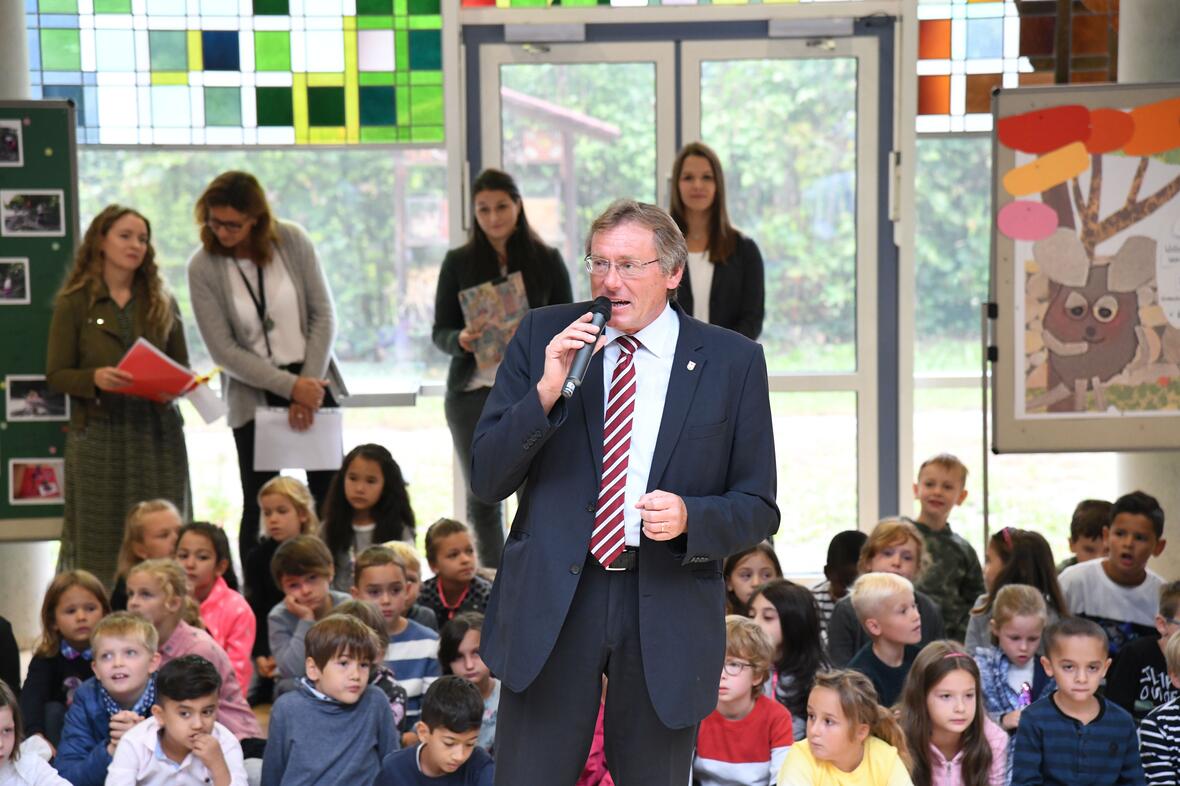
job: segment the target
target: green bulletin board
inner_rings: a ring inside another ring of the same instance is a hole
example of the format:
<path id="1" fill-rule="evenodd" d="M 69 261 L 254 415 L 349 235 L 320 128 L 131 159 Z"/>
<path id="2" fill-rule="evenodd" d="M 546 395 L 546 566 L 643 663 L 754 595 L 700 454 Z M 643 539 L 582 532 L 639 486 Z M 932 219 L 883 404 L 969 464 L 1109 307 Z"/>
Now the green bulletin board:
<path id="1" fill-rule="evenodd" d="M 60 534 L 64 494 L 64 451 L 68 418 L 69 397 L 49 391 L 44 381 L 47 340 L 54 296 L 70 264 L 78 238 L 77 169 L 75 139 L 75 108 L 70 100 L 0 101 L 0 359 L 0 384 L 4 392 L 0 434 L 0 540 L 56 539 Z"/>

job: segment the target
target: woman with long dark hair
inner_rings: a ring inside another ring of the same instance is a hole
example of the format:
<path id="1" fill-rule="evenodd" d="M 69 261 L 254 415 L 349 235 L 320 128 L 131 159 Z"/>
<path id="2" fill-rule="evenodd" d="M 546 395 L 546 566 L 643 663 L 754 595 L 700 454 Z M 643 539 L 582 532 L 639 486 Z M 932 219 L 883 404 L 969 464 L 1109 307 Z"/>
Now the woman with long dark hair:
<path id="1" fill-rule="evenodd" d="M 295 431 L 310 428 L 320 407 L 335 405 L 334 396 L 347 394 L 331 352 L 336 330 L 333 302 L 316 250 L 302 227 L 273 217 L 260 182 L 247 172 L 231 171 L 217 175 L 198 199 L 194 209 L 202 243 L 189 260 L 188 275 L 192 305 L 200 332 L 213 360 L 222 367 L 223 396 L 228 406 L 227 420 L 235 438 L 243 496 L 243 510 L 239 535 L 239 553 L 243 563 L 259 541 L 260 513 L 257 500 L 259 489 L 278 472 L 254 470 L 255 412 L 258 406 L 279 406 L 288 409 L 288 422 Z M 308 485 L 319 504 L 324 502 L 334 471 L 308 471 Z"/>
<path id="2" fill-rule="evenodd" d="M 687 240 L 689 259 L 677 293 L 677 300 L 688 314 L 708 323 L 732 329 L 756 341 L 762 330 L 764 311 L 764 274 L 762 257 L 755 242 L 737 230 L 730 222 L 727 210 L 724 174 L 717 153 L 699 141 L 685 146 L 678 154 L 673 166 L 670 213 Z"/>
<path id="3" fill-rule="evenodd" d="M 467 520 L 476 533 L 479 560 L 485 567 L 498 567 L 504 537 L 501 506 L 483 503 L 470 494 L 469 475 L 471 444 L 477 422 L 495 378 L 497 366 L 477 364 L 475 350 L 482 326 L 466 324 L 458 293 L 466 289 L 520 272 L 530 308 L 572 302 L 570 277 L 558 251 L 546 245 L 529 226 L 519 188 L 510 174 L 489 168 L 476 177 L 472 187 L 473 222 L 466 245 L 448 252 L 441 267 L 436 293 L 433 341 L 439 349 L 452 356 L 447 381 L 445 413 L 467 486 Z"/>
<path id="4" fill-rule="evenodd" d="M 181 415 L 175 402 L 159 403 L 118 392 L 133 381 L 129 374 L 115 367 L 129 348 L 142 337 L 182 365 L 188 365 L 188 353 L 177 303 L 167 290 L 157 267 L 148 219 L 132 208 L 110 204 L 93 219 L 76 253 L 73 267 L 57 296 L 49 336 L 46 374 L 50 389 L 70 394 L 72 406 L 65 455 L 65 501 L 60 563 L 62 569 L 83 569 L 109 580 L 114 578 L 126 511 L 141 500 L 161 498 L 171 501 L 186 519 L 191 506 L 188 463 Z"/>

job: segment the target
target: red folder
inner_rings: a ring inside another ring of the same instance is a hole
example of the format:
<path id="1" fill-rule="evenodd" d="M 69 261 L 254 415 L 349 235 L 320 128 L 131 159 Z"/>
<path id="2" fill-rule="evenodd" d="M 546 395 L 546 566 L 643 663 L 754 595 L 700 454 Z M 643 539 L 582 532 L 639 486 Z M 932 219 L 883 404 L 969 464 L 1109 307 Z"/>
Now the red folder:
<path id="1" fill-rule="evenodd" d="M 192 371 L 179 364 L 144 338 L 139 338 L 120 361 L 117 368 L 132 375 L 133 381 L 128 385 L 112 392 L 135 396 L 165 403 L 185 393 L 196 384 L 196 376 Z"/>

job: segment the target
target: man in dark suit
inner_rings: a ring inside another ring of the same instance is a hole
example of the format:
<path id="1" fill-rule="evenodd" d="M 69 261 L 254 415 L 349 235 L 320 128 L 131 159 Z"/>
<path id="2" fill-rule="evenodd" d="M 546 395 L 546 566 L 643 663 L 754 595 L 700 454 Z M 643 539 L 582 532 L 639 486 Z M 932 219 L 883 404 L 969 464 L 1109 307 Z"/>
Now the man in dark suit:
<path id="1" fill-rule="evenodd" d="M 597 717 L 604 673 L 608 678 L 605 724 L 607 765 L 619 786 L 681 786 L 688 783 L 696 726 L 715 706 L 725 647 L 722 560 L 764 539 L 777 529 L 776 470 L 765 361 L 760 346 L 737 334 L 686 317 L 671 301 L 686 263 L 685 239 L 667 214 L 655 206 L 619 200 L 591 225 L 586 262 L 594 295 L 612 299 L 612 318 L 599 336 L 585 304 L 534 309 L 523 321 L 507 350 L 474 437 L 471 480 L 474 493 L 489 501 L 503 499 L 525 483 L 524 498 L 505 546 L 483 629 L 482 656 L 502 682 L 496 745 L 496 783 L 514 786 L 573 786 L 585 762 Z M 596 341 L 598 350 L 580 389 L 568 401 L 559 395 L 578 347 Z"/>

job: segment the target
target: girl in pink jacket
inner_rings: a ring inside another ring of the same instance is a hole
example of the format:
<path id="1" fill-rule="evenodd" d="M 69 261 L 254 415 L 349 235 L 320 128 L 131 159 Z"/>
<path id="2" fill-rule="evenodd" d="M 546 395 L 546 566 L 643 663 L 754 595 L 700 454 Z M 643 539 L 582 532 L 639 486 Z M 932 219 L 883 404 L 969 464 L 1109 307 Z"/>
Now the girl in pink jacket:
<path id="1" fill-rule="evenodd" d="M 988 718 L 984 709 L 979 670 L 976 663 L 961 644 L 946 640 L 930 642 L 918 655 L 907 678 L 900 704 L 900 717 L 912 761 L 912 779 L 915 786 L 1005 786 L 1010 780 L 1007 755 L 1008 735 Z"/>

